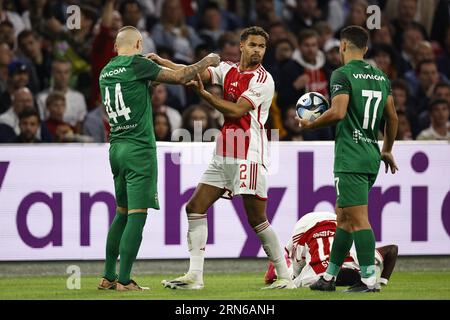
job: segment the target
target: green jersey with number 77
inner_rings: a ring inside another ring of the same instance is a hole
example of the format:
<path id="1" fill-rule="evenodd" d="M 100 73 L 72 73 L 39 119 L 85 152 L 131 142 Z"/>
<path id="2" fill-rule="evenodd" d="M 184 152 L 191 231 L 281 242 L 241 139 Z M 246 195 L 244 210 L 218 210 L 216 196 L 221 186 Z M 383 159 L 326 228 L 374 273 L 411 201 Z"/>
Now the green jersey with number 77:
<path id="1" fill-rule="evenodd" d="M 334 172 L 363 173 L 378 174 L 381 158 L 378 143 L 378 135 L 380 122 L 387 99 L 391 92 L 390 82 L 387 76 L 377 68 L 362 60 L 353 60 L 331 73 L 330 89 L 332 98 L 340 94 L 349 94 L 349 100 L 347 114 L 344 119 L 338 122 L 336 128 Z"/>
<path id="2" fill-rule="evenodd" d="M 152 117 L 152 112 L 151 99 L 149 89 L 149 81 L 155 79 L 162 67 L 140 55 L 133 55 L 131 56 L 116 56 L 101 70 L 99 81 L 102 99 L 109 119 L 110 127 L 110 143 L 125 142 L 137 145 L 156 148 Z"/>

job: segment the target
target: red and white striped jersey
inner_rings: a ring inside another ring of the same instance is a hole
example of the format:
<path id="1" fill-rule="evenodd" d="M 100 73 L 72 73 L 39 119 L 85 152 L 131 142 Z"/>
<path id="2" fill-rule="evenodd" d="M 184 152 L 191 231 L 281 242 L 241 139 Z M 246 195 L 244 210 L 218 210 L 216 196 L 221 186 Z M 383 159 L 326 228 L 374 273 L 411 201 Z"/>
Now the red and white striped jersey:
<path id="1" fill-rule="evenodd" d="M 313 269 L 316 274 L 320 274 L 326 271 L 328 264 L 331 247 L 336 231 L 336 214 L 329 212 L 313 212 L 305 215 L 297 222 L 294 228 L 291 239 L 286 247 L 288 254 L 295 262 L 308 265 Z"/>
<path id="2" fill-rule="evenodd" d="M 274 82 L 272 76 L 260 65 L 255 69 L 251 71 L 241 71 L 238 63 L 225 62 L 221 62 L 218 67 L 208 67 L 211 77 L 212 84 L 219 85 L 223 87 L 223 98 L 228 101 L 237 102 L 241 97 L 249 101 L 254 108 L 239 119 L 233 119 L 225 117 L 225 121 L 221 131 L 221 135 L 217 139 L 215 155 L 239 159 L 244 159 L 265 165 L 268 163 L 268 144 L 267 135 L 264 126 L 267 120 L 274 93 Z"/>

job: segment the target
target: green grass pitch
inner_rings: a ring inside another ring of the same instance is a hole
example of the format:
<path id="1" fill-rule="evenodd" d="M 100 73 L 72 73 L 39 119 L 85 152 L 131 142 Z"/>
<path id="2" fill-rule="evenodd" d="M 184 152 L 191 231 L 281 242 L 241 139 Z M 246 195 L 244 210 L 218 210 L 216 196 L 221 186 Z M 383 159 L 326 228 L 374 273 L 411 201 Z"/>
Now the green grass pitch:
<path id="1" fill-rule="evenodd" d="M 113 291 L 101 291 L 96 288 L 99 278 L 92 276 L 81 276 L 81 289 L 70 290 L 66 288 L 67 277 L 57 276 L 34 276 L 0 277 L 0 300 L 15 299 L 113 299 L 184 300 L 259 300 L 294 299 L 298 300 L 307 299 L 372 299 L 393 300 L 410 299 L 414 300 L 441 299 L 450 299 L 450 270 L 442 271 L 422 271 L 412 272 L 406 271 L 394 272 L 389 285 L 382 288 L 381 293 L 361 294 L 343 294 L 344 287 L 338 287 L 337 292 L 326 293 L 322 292 L 314 292 L 307 288 L 303 288 L 291 290 L 278 290 L 274 291 L 260 290 L 263 285 L 263 273 L 205 273 L 205 289 L 196 291 L 164 289 L 159 282 L 163 279 L 171 279 L 174 275 L 155 274 L 140 276 L 135 276 L 135 280 L 143 286 L 149 286 L 152 290 L 143 292 L 129 292 L 121 293 Z"/>

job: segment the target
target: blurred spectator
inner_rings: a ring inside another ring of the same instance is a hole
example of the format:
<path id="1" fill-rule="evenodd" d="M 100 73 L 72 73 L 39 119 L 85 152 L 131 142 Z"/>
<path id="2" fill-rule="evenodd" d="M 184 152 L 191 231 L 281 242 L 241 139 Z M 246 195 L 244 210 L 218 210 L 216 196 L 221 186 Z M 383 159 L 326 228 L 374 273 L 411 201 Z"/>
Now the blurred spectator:
<path id="1" fill-rule="evenodd" d="M 101 18 L 101 21 L 98 33 L 95 37 L 93 42 L 91 58 L 92 64 L 92 87 L 91 98 L 89 102 L 89 108 L 96 106 L 101 102 L 99 83 L 97 80 L 99 77 L 102 69 L 116 54 L 114 47 L 115 39 L 119 29 L 123 26 L 121 15 L 118 11 L 114 11 L 114 0 L 109 0 L 105 2 Z"/>
<path id="2" fill-rule="evenodd" d="M 320 21 L 314 25 L 314 30 L 316 30 L 319 36 L 318 41 L 319 39 L 319 47 L 321 50 L 324 49 L 324 46 L 327 41 L 332 39 L 333 37 L 333 32 L 331 28 L 327 22 L 323 21 Z"/>
<path id="3" fill-rule="evenodd" d="M 275 85 L 277 89 L 283 75 L 282 68 L 286 62 L 292 61 L 292 56 L 295 49 L 294 45 L 287 39 L 281 39 L 274 45 L 275 57 L 275 61 L 270 70 L 270 72 L 274 80 Z"/>
<path id="4" fill-rule="evenodd" d="M 41 118 L 43 120 L 47 119 L 46 101 L 49 94 L 53 91 L 59 91 L 65 94 L 66 106 L 64 116 L 64 121 L 71 125 L 77 132 L 81 132 L 81 124 L 87 112 L 87 108 L 84 96 L 79 92 L 70 88 L 69 83 L 72 70 L 70 62 L 66 60 L 54 59 L 52 65 L 52 87 L 38 94 L 37 99 L 38 106 Z"/>
<path id="5" fill-rule="evenodd" d="M 326 58 L 325 68 L 327 76 L 328 76 L 327 79 L 328 83 L 330 81 L 331 73 L 342 65 L 341 59 L 339 51 L 340 45 L 340 41 L 336 39 L 332 38 L 327 41 L 324 46 L 324 51 Z"/>
<path id="6" fill-rule="evenodd" d="M 391 22 L 394 28 L 395 28 L 394 41 L 395 44 L 400 45 L 404 40 L 403 34 L 408 27 L 415 26 L 417 30 L 421 32 L 423 40 L 427 38 L 427 33 L 423 25 L 414 21 L 416 15 L 417 9 L 417 0 L 398 0 L 397 14 L 397 18 L 393 19 Z"/>
<path id="7" fill-rule="evenodd" d="M 403 77 L 408 81 L 409 85 L 413 92 L 417 90 L 419 86 L 419 81 L 415 70 L 420 62 L 426 60 L 435 60 L 435 56 L 431 44 L 427 41 L 421 41 L 417 43 L 415 48 L 411 62 L 413 68 L 405 73 Z"/>
<path id="8" fill-rule="evenodd" d="M 5 43 L 0 42 L 0 94 L 6 90 L 7 89 L 8 81 L 8 65 L 12 62 L 13 56 L 12 50 L 11 50 L 9 46 Z M 2 105 L 0 102 L 0 114 L 7 110 L 3 109 L 2 110 Z"/>
<path id="9" fill-rule="evenodd" d="M 14 30 L 13 24 L 9 21 L 8 20 L 1 22 L 0 23 L 0 42 L 4 42 L 8 44 L 8 45 L 11 49 L 15 49 L 16 43 L 15 45 L 16 40 Z"/>
<path id="10" fill-rule="evenodd" d="M 392 27 L 389 23 L 389 22 L 383 19 L 382 18 L 381 24 L 379 29 L 377 28 L 370 30 L 370 36 L 371 44 L 374 45 L 380 44 L 393 45 L 393 41 L 392 37 L 394 32 Z"/>
<path id="11" fill-rule="evenodd" d="M 401 53 L 401 59 L 399 68 L 400 74 L 403 74 L 409 70 L 413 68 L 413 58 L 414 54 L 417 44 L 425 39 L 420 29 L 416 25 L 411 25 L 405 29 L 403 33 L 403 37 L 401 38 L 400 42 L 396 42 L 399 40 L 395 40 L 395 43 L 397 45 L 401 44 L 400 55 Z"/>
<path id="12" fill-rule="evenodd" d="M 349 2 L 349 10 L 343 26 L 335 33 L 335 37 L 339 39 L 340 37 L 340 31 L 344 28 L 351 25 L 356 25 L 361 27 L 366 28 L 367 12 L 368 2 L 365 0 L 354 0 Z"/>
<path id="13" fill-rule="evenodd" d="M 13 140 L 10 142 L 17 143 L 38 143 L 43 142 L 37 138 L 37 134 L 39 130 L 40 126 L 40 120 L 38 111 L 34 108 L 27 108 L 18 114 L 19 120 L 20 134 Z"/>
<path id="14" fill-rule="evenodd" d="M 378 68 L 386 74 L 391 81 L 397 78 L 397 69 L 396 64 L 397 58 L 394 49 L 390 45 L 384 44 L 379 44 L 374 46 L 371 50 L 371 57 L 375 62 Z"/>
<path id="15" fill-rule="evenodd" d="M 160 22 L 153 27 L 152 32 L 153 39 L 157 45 L 163 45 L 170 46 L 175 51 L 174 59 L 184 62 L 189 63 L 193 61 L 194 54 L 193 49 L 202 42 L 202 41 L 196 33 L 190 26 L 186 25 L 182 9 L 180 5 L 180 0 L 167 0 L 163 3 Z"/>
<path id="16" fill-rule="evenodd" d="M 24 87 L 28 87 L 30 77 L 29 72 L 29 68 L 26 64 L 21 61 L 16 60 L 8 65 L 8 77 L 7 88 L 4 92 L 0 94 L 0 110 L 3 110 L 3 113 L 11 104 L 12 100 L 11 98 L 13 93 L 17 90 Z"/>
<path id="17" fill-rule="evenodd" d="M 274 0 L 259 0 L 255 2 L 255 18 L 251 19 L 249 25 L 254 25 L 262 27 L 263 29 L 267 31 L 271 25 L 275 23 L 280 21 L 276 13 L 275 8 Z"/>
<path id="18" fill-rule="evenodd" d="M 145 29 L 146 24 L 144 20 L 145 16 L 142 15 L 142 9 L 140 3 L 136 0 L 127 0 L 120 2 L 119 12 L 123 20 L 123 26 L 132 26 L 140 30 L 143 40 L 143 54 L 151 53 L 152 52 L 156 52 L 156 47 L 154 42 L 149 33 Z M 107 2 L 106 5 L 110 5 Z"/>
<path id="19" fill-rule="evenodd" d="M 175 109 L 167 105 L 167 92 L 166 88 L 164 84 L 160 84 L 153 88 L 152 98 L 152 102 L 153 112 L 163 113 L 166 114 L 169 119 L 171 128 L 173 130 L 180 128 L 182 120 L 180 113 Z"/>
<path id="20" fill-rule="evenodd" d="M 403 112 L 407 114 L 411 111 L 411 107 L 409 106 L 410 94 L 410 90 L 406 81 L 402 79 L 397 79 L 391 82 L 392 95 L 394 100 L 394 104 L 397 112 Z"/>
<path id="21" fill-rule="evenodd" d="M 106 108 L 101 104 L 89 112 L 87 114 L 83 123 L 83 133 L 88 136 L 92 137 L 93 141 L 99 143 L 109 142 L 109 134 L 110 128 L 108 115 L 106 113 Z"/>
<path id="22" fill-rule="evenodd" d="M 15 12 L 7 11 L 9 10 L 4 9 L 4 0 L 0 0 L 0 22 L 6 21 L 10 22 L 14 30 L 14 35 L 17 36 L 25 27 L 23 21 L 19 15 Z"/>
<path id="23" fill-rule="evenodd" d="M 317 4 L 317 0 L 297 0 L 297 4 L 295 9 L 290 20 L 288 21 L 288 25 L 291 31 L 296 34 L 304 29 L 311 28 L 315 23 L 319 21 L 320 17 L 320 11 Z"/>
<path id="24" fill-rule="evenodd" d="M 407 116 L 404 112 L 400 111 L 401 112 L 397 112 L 398 120 L 398 128 L 397 133 L 396 140 L 412 140 L 412 133 L 410 124 Z"/>
<path id="25" fill-rule="evenodd" d="M 268 72 L 273 75 L 274 70 L 276 63 L 276 50 L 275 48 L 277 43 L 281 40 L 288 39 L 295 47 L 297 42 L 294 35 L 288 31 L 283 23 L 279 22 L 276 22 L 271 25 L 267 31 L 269 34 L 269 40 L 267 44 L 266 51 L 262 63 Z"/>
<path id="26" fill-rule="evenodd" d="M 153 116 L 154 127 L 155 133 L 155 137 L 156 141 L 171 141 L 172 130 L 171 128 L 169 119 L 166 113 L 156 112 Z"/>
<path id="27" fill-rule="evenodd" d="M 448 36 L 449 38 L 448 32 L 450 32 L 450 25 L 449 23 L 450 19 L 450 15 L 449 4 L 448 0 L 439 0 L 435 10 L 433 19 L 432 20 L 431 39 L 437 41 L 444 49 L 448 40 Z M 449 72 L 445 74 L 450 74 Z"/>
<path id="28" fill-rule="evenodd" d="M 4 113 L 0 117 L 0 123 L 6 124 L 13 129 L 16 135 L 20 135 L 19 119 L 19 115 L 24 109 L 29 108 L 34 108 L 34 103 L 33 96 L 30 90 L 26 87 L 22 87 L 17 89 L 12 93 L 11 98 L 11 107 Z"/>
<path id="29" fill-rule="evenodd" d="M 450 113 L 449 104 L 446 100 L 442 99 L 438 99 L 431 102 L 429 106 L 429 109 L 431 125 L 428 129 L 423 130 L 417 137 L 417 140 L 446 140 L 450 141 L 450 124 L 449 119 Z"/>
<path id="30" fill-rule="evenodd" d="M 449 25 L 446 30 L 446 35 L 443 50 L 444 51 L 442 55 L 438 60 L 438 69 L 444 74 L 448 76 L 450 75 L 450 25 Z"/>
<path id="31" fill-rule="evenodd" d="M 205 142 L 214 141 L 216 137 L 212 137 L 204 134 L 207 130 L 215 128 L 212 118 L 206 107 L 202 105 L 193 105 L 186 109 L 182 116 L 182 127 L 188 131 L 190 135 L 191 141 L 201 142 L 201 141 Z"/>
<path id="32" fill-rule="evenodd" d="M 212 51 L 216 51 L 218 47 L 218 43 L 220 36 L 225 32 L 221 27 L 221 14 L 220 9 L 217 3 L 211 2 L 204 7 L 201 19 L 200 29 L 199 36 L 208 48 Z"/>
<path id="33" fill-rule="evenodd" d="M 439 99 L 443 99 L 447 101 L 450 105 L 450 83 L 440 82 L 435 86 L 433 94 L 433 100 L 434 98 Z"/>
<path id="34" fill-rule="evenodd" d="M 218 39 L 218 52 L 220 56 L 222 61 L 226 61 L 237 62 L 240 60 L 240 56 L 239 37 L 235 33 L 231 32 L 226 32 Z"/>
<path id="35" fill-rule="evenodd" d="M 49 87 L 49 85 L 51 74 L 51 55 L 49 51 L 41 46 L 40 38 L 33 30 L 23 30 L 18 37 L 18 47 L 21 53 L 20 58 L 28 63 L 31 69 L 32 80 L 35 81 L 35 87 L 39 92 Z"/>
<path id="36" fill-rule="evenodd" d="M 53 141 L 60 142 L 64 141 L 64 135 L 62 134 L 66 132 L 66 127 L 68 127 L 67 130 L 74 131 L 74 128 L 64 121 L 64 115 L 66 107 L 66 100 L 63 92 L 53 91 L 48 96 L 46 100 L 46 107 L 48 111 L 48 118 L 45 122 L 48 129 L 52 135 Z M 58 127 L 64 127 L 64 129 Z"/>
<path id="37" fill-rule="evenodd" d="M 293 52 L 293 59 L 297 61 L 304 69 L 305 77 L 301 84 L 293 84 L 300 90 L 304 83 L 304 87 L 307 92 L 312 91 L 318 92 L 322 94 L 326 97 L 328 97 L 328 83 L 327 78 L 329 77 L 326 73 L 324 66 L 326 61 L 324 53 L 319 50 L 318 33 L 311 29 L 307 29 L 300 32 L 298 40 L 298 49 Z"/>

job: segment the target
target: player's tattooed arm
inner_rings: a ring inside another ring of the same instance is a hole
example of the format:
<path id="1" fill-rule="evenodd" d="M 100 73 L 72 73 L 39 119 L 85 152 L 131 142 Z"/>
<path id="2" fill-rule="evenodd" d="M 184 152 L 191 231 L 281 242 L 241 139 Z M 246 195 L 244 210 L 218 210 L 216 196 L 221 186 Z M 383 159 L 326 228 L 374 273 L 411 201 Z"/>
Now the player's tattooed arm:
<path id="1" fill-rule="evenodd" d="M 210 104 L 216 109 L 222 113 L 225 117 L 232 118 L 240 118 L 253 109 L 253 105 L 247 99 L 240 97 L 236 103 L 225 100 L 217 97 L 206 91 L 199 75 L 197 75 L 197 79 L 188 83 L 188 85 L 192 86 L 197 93 Z"/>
<path id="2" fill-rule="evenodd" d="M 157 79 L 160 77 L 163 79 L 168 79 L 169 83 L 185 83 L 191 80 L 196 76 L 196 72 L 202 74 L 202 80 L 206 82 L 210 82 L 210 74 L 207 69 L 208 66 L 217 66 L 220 62 L 220 57 L 215 54 L 211 54 L 204 58 L 202 60 L 195 64 L 187 66 L 182 64 L 177 64 L 169 60 L 160 57 L 154 53 L 147 54 L 147 58 L 153 61 L 163 67 L 158 76 L 156 80 L 159 82 L 168 82 Z"/>
<path id="3" fill-rule="evenodd" d="M 297 121 L 299 122 L 299 126 L 306 129 L 312 129 L 324 127 L 333 125 L 344 118 L 347 112 L 349 100 L 349 94 L 339 94 L 332 98 L 331 107 L 319 117 L 313 121 L 302 119 L 296 116 Z"/>

